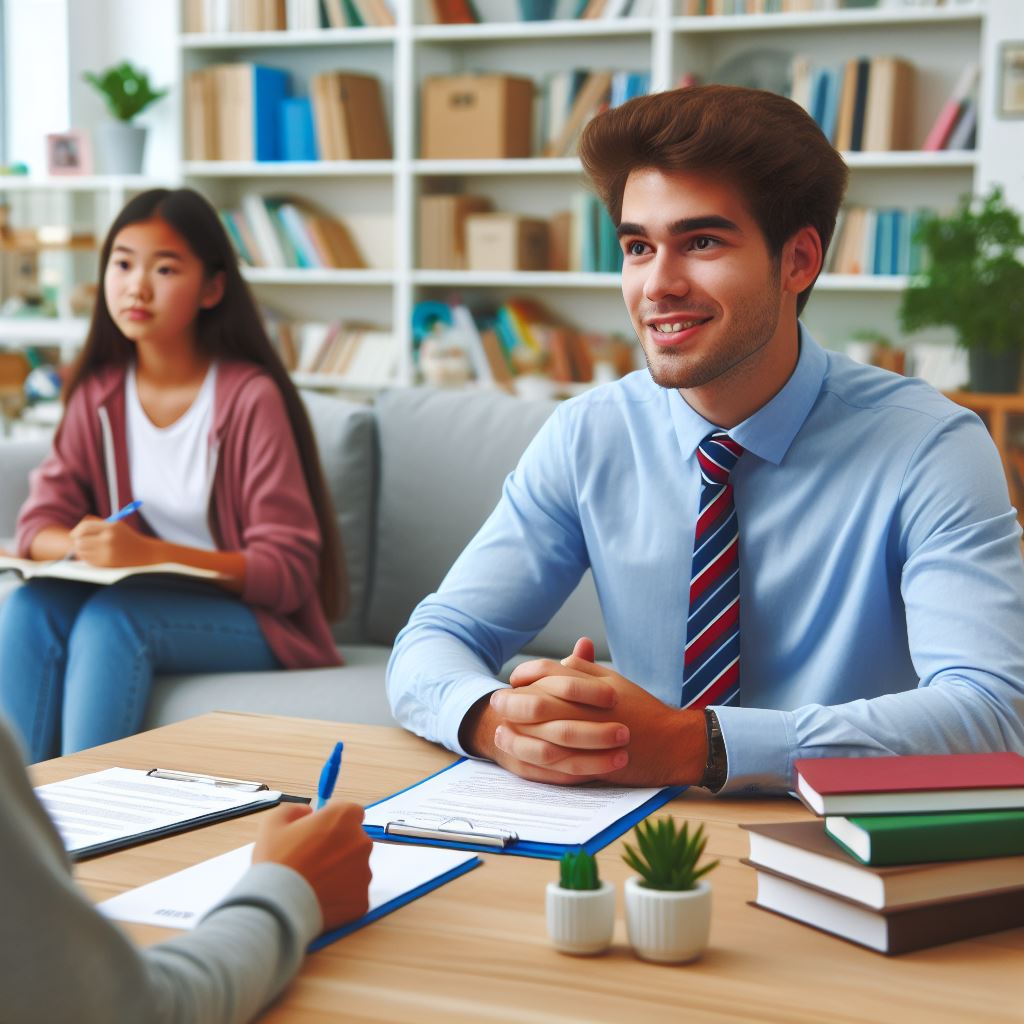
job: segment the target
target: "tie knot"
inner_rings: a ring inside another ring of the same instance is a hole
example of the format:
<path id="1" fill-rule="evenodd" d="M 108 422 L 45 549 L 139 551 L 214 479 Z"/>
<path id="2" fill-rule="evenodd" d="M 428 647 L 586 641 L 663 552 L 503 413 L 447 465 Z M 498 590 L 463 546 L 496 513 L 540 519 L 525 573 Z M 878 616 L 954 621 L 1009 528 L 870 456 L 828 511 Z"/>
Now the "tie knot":
<path id="1" fill-rule="evenodd" d="M 697 449 L 697 456 L 702 476 L 706 483 L 721 485 L 727 483 L 731 472 L 738 459 L 745 449 L 735 441 L 724 431 L 717 431 L 710 434 L 701 441 Z"/>

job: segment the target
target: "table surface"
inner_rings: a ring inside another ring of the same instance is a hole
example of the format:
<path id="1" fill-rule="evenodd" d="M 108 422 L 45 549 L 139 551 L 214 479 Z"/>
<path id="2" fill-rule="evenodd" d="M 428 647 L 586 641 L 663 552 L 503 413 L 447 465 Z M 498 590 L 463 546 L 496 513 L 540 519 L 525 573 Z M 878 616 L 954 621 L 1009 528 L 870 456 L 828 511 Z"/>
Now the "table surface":
<path id="1" fill-rule="evenodd" d="M 706 823 L 709 854 L 722 862 L 711 874 L 713 905 L 710 945 L 698 962 L 679 966 L 652 965 L 634 958 L 626 941 L 621 892 L 629 870 L 621 860 L 621 839 L 597 855 L 602 876 L 618 885 L 618 909 L 614 947 L 606 956 L 579 958 L 557 954 L 546 938 L 543 889 L 558 874 L 555 862 L 483 853 L 484 865 L 309 957 L 296 980 L 261 1019 L 269 1022 L 382 1021 L 636 1022 L 660 1021 L 884 1022 L 1024 1021 L 1024 927 L 890 959 L 748 905 L 756 888 L 754 871 L 738 861 L 748 853 L 747 835 L 738 825 L 804 819 L 810 814 L 794 799 L 716 800 L 691 790 L 665 808 L 679 819 Z M 148 769 L 156 766 L 262 780 L 285 792 L 311 796 L 325 755 L 338 738 L 346 742 L 339 794 L 366 804 L 399 790 L 452 761 L 452 754 L 398 729 L 217 712 L 32 767 L 33 782 L 40 784 L 114 766 Z M 76 877 L 94 900 L 101 900 L 252 840 L 260 817 L 254 814 L 86 861 L 76 866 Z M 140 942 L 146 944 L 181 933 L 142 925 L 126 928 Z"/>

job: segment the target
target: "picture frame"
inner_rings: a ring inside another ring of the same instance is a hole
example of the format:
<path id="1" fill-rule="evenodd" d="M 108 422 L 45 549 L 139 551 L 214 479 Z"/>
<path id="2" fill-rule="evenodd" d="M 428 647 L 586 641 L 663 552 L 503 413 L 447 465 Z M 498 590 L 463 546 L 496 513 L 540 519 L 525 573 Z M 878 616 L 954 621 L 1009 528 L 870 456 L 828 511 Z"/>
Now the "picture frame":
<path id="1" fill-rule="evenodd" d="M 81 131 L 72 130 L 64 132 L 46 134 L 47 171 L 50 176 L 75 175 L 88 175 L 93 173 L 93 163 L 91 143 L 88 135 Z"/>
<path id="2" fill-rule="evenodd" d="M 998 93 L 998 115 L 1003 118 L 1024 118 L 1024 40 L 1003 42 L 1000 51 Z"/>

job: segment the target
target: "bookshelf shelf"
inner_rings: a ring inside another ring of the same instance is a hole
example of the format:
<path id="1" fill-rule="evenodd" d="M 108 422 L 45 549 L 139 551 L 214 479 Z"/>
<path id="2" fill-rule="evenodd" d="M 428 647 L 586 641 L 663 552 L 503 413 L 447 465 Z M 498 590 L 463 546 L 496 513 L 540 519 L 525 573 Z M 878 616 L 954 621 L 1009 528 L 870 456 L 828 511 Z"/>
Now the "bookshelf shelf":
<path id="1" fill-rule="evenodd" d="M 249 283 L 262 285 L 363 286 L 389 287 L 395 283 L 395 274 L 391 271 L 360 269 L 309 269 L 287 268 L 247 268 L 242 271 L 243 276 Z"/>
<path id="2" fill-rule="evenodd" d="M 501 175 L 513 176 L 526 175 L 568 175 L 577 176 L 583 174 L 580 162 L 577 157 L 559 158 L 530 158 L 498 160 L 413 160 L 412 167 L 414 173 L 423 176 L 446 176 Z"/>
<path id="3" fill-rule="evenodd" d="M 9 191 L 26 191 L 97 192 L 107 190 L 131 192 L 140 191 L 158 187 L 168 187 L 169 183 L 166 179 L 161 179 L 137 175 L 98 175 L 36 176 L 4 175 L 0 178 L 0 192 Z"/>
<path id="4" fill-rule="evenodd" d="M 312 177 L 323 178 L 346 177 L 389 177 L 395 173 L 396 165 L 394 161 L 380 160 L 352 160 L 348 161 L 274 161 L 256 162 L 234 161 L 188 161 L 183 164 L 183 173 L 189 177 L 226 178 L 291 178 Z"/>
<path id="5" fill-rule="evenodd" d="M 250 49 L 335 47 L 339 46 L 392 44 L 397 36 L 395 28 L 364 27 L 355 29 L 325 29 L 306 31 L 283 31 L 208 33 L 186 33 L 181 36 L 180 45 L 183 50 L 217 50 L 221 51 Z"/>
<path id="6" fill-rule="evenodd" d="M 902 292 L 907 285 L 908 278 L 901 275 L 879 275 L 863 274 L 859 275 L 843 274 L 821 274 L 815 286 L 815 292 L 822 291 L 881 292 Z"/>
<path id="7" fill-rule="evenodd" d="M 513 272 L 418 270 L 412 274 L 414 284 L 455 288 L 474 287 L 498 287 L 512 289 L 539 288 L 608 289 L 618 290 L 621 286 L 620 276 L 616 273 L 582 273 L 543 271 L 529 272 L 525 271 Z"/>
<path id="8" fill-rule="evenodd" d="M 950 8 L 899 8 L 839 10 L 824 12 L 734 15 L 682 16 L 673 19 L 672 26 L 674 31 L 686 34 L 720 32 L 783 31 L 811 29 L 835 29 L 917 24 L 979 22 L 983 16 L 983 9 L 975 4 Z"/>
<path id="9" fill-rule="evenodd" d="M 525 40 L 568 38 L 620 37 L 626 35 L 649 35 L 656 29 L 656 22 L 649 18 L 621 18 L 602 20 L 557 20 L 522 22 L 498 22 L 467 25 L 430 25 L 413 27 L 413 39 L 418 42 L 443 43 L 470 43 L 482 41 Z"/>
<path id="10" fill-rule="evenodd" d="M 8 347 L 27 347 L 41 345 L 77 345 L 83 341 L 88 329 L 89 320 L 74 318 L 0 318 L 0 343 Z"/>
<path id="11" fill-rule="evenodd" d="M 881 152 L 843 152 L 843 157 L 849 167 L 858 170 L 903 170 L 926 171 L 930 169 L 957 169 L 972 170 L 978 166 L 979 154 L 973 150 L 957 150 L 955 151 L 903 151 Z"/>

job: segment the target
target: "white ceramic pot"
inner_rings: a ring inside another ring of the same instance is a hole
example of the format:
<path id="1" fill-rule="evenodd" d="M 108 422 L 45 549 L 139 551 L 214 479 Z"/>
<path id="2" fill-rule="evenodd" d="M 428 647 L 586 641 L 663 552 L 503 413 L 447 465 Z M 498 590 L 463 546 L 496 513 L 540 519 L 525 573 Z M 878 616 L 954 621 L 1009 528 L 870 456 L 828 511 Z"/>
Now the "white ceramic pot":
<path id="1" fill-rule="evenodd" d="M 695 889 L 686 891 L 666 891 L 650 889 L 641 886 L 639 877 L 633 876 L 625 882 L 625 906 L 628 938 L 637 956 L 645 960 L 664 963 L 681 963 L 696 959 L 707 946 L 710 929 L 711 907 L 711 885 L 701 879 Z"/>
<path id="2" fill-rule="evenodd" d="M 553 945 L 561 952 L 578 955 L 592 955 L 606 951 L 611 945 L 615 919 L 615 889 L 609 882 L 603 880 L 597 890 L 566 890 L 555 882 L 548 883 L 546 891 L 546 913 L 548 933 Z"/>
<path id="3" fill-rule="evenodd" d="M 96 157 L 100 172 L 108 174 L 137 174 L 142 172 L 147 128 L 119 121 L 107 120 L 98 125 L 96 129 Z"/>

